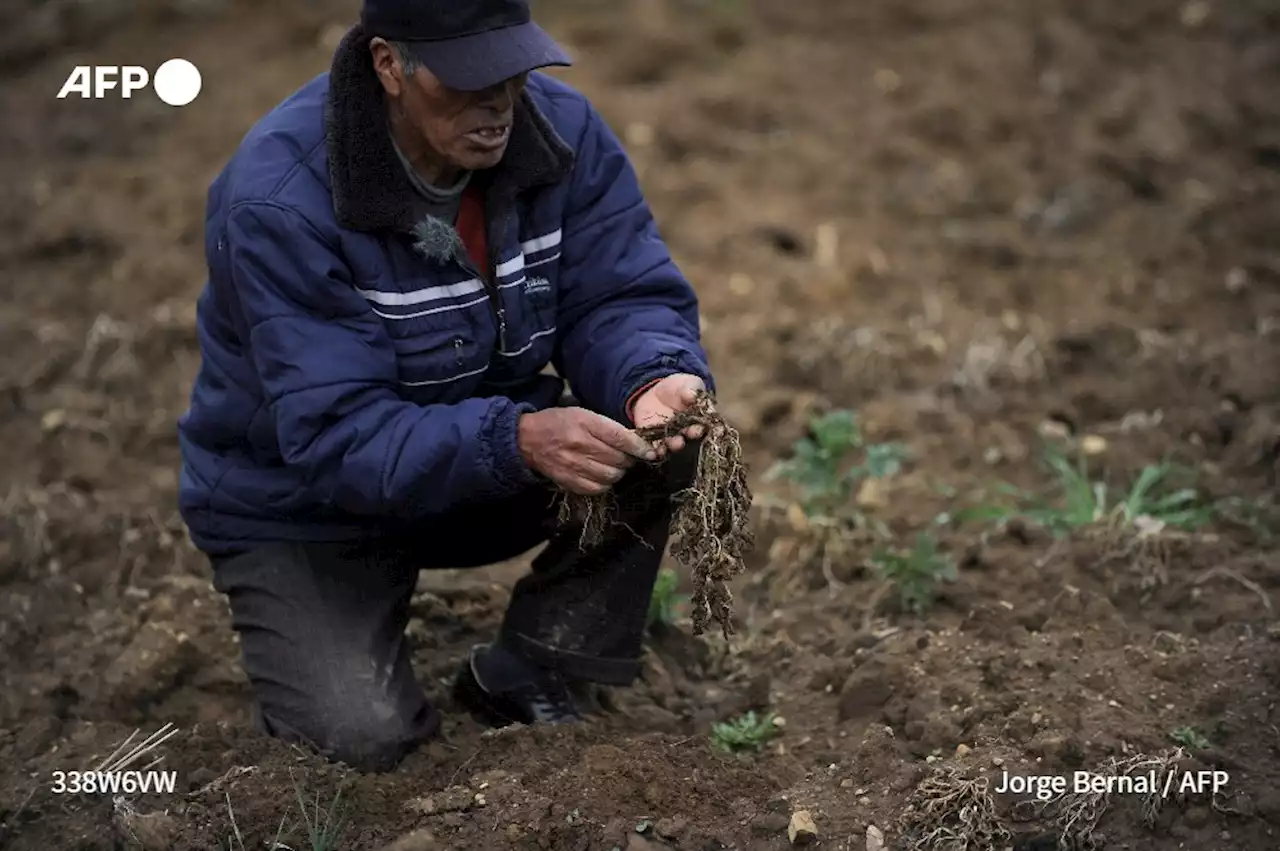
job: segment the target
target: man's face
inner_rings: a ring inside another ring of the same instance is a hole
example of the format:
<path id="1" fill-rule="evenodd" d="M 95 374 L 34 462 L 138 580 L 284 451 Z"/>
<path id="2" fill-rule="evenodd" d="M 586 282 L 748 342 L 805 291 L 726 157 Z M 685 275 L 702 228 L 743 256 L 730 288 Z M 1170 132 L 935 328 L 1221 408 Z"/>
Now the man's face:
<path id="1" fill-rule="evenodd" d="M 510 137 L 515 102 L 526 84 L 527 75 L 522 75 L 479 92 L 463 92 L 448 88 L 427 70 L 419 66 L 412 75 L 406 76 L 394 50 L 379 51 L 375 45 L 374 54 L 375 66 L 386 90 L 398 108 L 401 118 L 415 129 L 432 152 L 447 165 L 463 170 L 480 170 L 495 166 L 502 158 Z"/>

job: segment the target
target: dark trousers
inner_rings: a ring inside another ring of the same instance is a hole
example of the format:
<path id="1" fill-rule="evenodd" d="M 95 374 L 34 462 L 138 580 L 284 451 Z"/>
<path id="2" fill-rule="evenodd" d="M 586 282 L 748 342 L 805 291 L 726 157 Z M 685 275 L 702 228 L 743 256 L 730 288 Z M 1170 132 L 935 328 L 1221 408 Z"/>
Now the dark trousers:
<path id="1" fill-rule="evenodd" d="M 412 540 L 383 540 L 344 544 L 279 543 L 214 562 L 214 588 L 227 595 L 262 727 L 271 735 L 312 746 L 325 755 L 366 771 L 390 770 L 409 750 L 435 734 L 441 720 L 414 676 L 405 632 L 411 596 L 421 569 L 479 567 L 512 558 L 548 541 L 529 572 L 515 584 L 499 637 L 505 646 L 527 659 L 571 678 L 621 686 L 637 677 L 649 600 L 667 541 L 673 494 L 691 483 L 697 449 L 689 449 L 656 468 L 638 463 L 615 488 L 619 523 L 596 549 L 580 550 L 578 528 L 558 529 L 552 491 L 538 488 L 503 502 L 471 507 L 425 522 Z"/>

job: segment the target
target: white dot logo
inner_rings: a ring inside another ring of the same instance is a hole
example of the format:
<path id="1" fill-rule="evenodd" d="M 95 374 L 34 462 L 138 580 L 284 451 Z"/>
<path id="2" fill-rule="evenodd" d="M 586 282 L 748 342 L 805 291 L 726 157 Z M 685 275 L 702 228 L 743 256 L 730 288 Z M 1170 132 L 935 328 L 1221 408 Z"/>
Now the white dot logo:
<path id="1" fill-rule="evenodd" d="M 157 97 L 167 105 L 178 107 L 190 104 L 201 93 L 202 79 L 199 71 L 195 65 L 186 59 L 174 58 L 163 63 L 154 72 L 152 84 Z"/>

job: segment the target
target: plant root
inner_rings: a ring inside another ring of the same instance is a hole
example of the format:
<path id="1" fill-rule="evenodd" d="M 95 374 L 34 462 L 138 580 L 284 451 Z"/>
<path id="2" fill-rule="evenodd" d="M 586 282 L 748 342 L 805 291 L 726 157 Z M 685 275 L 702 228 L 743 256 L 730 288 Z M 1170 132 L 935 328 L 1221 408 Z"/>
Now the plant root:
<path id="1" fill-rule="evenodd" d="M 985 777 L 967 778 L 956 768 L 949 766 L 936 769 L 916 787 L 900 820 L 900 825 L 912 851 L 982 851 L 1002 847 L 1010 835 L 999 819 L 994 798 Z"/>
<path id="2" fill-rule="evenodd" d="M 677 504 L 671 522 L 672 555 L 692 576 L 691 614 L 694 635 L 702 635 L 712 619 L 717 623 L 726 639 L 735 633 L 732 621 L 732 595 L 727 584 L 746 570 L 744 558 L 755 542 L 748 522 L 752 501 L 739 433 L 715 410 L 711 394 L 700 393 L 694 405 L 660 426 L 637 429 L 637 435 L 650 442 L 677 435 L 692 425 L 704 426 L 693 484 L 673 497 Z M 617 503 L 611 491 L 595 498 L 565 493 L 558 512 L 561 525 L 580 525 L 579 547 L 586 549 L 599 545 L 617 521 Z M 665 459 L 654 462 L 655 467 L 664 463 Z"/>
<path id="3" fill-rule="evenodd" d="M 1069 792 L 1053 803 L 1057 805 L 1056 828 L 1059 834 L 1059 847 L 1071 851 L 1100 851 L 1106 843 L 1096 830 L 1110 806 L 1113 795 L 1109 790 L 1084 792 Z M 1173 749 L 1157 755 L 1137 754 L 1124 759 L 1111 757 L 1094 771 L 1095 777 L 1120 778 L 1153 772 L 1157 778 L 1157 789 L 1143 793 L 1141 804 L 1144 823 L 1149 829 L 1154 827 L 1164 801 L 1160 791 L 1168 773 L 1177 771 L 1179 761 L 1186 755 L 1180 749 Z"/>

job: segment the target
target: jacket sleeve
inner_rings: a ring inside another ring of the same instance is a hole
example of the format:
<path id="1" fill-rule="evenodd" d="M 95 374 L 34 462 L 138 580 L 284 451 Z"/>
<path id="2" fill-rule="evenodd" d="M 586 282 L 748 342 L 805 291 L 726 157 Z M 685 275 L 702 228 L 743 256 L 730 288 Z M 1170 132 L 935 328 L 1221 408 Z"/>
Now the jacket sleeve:
<path id="1" fill-rule="evenodd" d="M 305 470 L 308 487 L 318 499 L 354 514 L 408 519 L 445 509 L 461 499 L 501 496 L 535 480 L 516 446 L 517 421 L 524 409 L 503 398 L 470 399 L 458 404 L 419 406 L 399 398 L 397 361 L 393 345 L 381 321 L 355 289 L 344 260 L 299 212 L 266 201 L 234 207 L 228 218 L 224 257 L 239 307 L 248 350 L 259 376 L 285 464 Z"/>
<path id="2" fill-rule="evenodd" d="M 579 143 L 563 222 L 557 319 L 560 332 L 553 365 L 568 381 L 575 396 L 587 406 L 629 425 L 628 401 L 634 392 L 660 378 L 680 372 L 698 375 L 714 390 L 714 383 L 700 339 L 698 304 L 693 288 L 678 269 L 660 235 L 633 168 L 618 139 L 595 110 L 587 104 L 585 128 Z"/>

